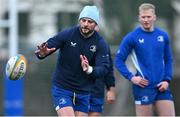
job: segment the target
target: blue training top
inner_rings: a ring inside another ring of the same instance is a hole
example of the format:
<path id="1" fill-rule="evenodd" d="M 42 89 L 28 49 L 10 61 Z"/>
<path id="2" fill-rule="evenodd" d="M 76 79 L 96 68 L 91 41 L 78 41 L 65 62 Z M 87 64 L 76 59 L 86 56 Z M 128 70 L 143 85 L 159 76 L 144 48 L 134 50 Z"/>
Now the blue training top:
<path id="1" fill-rule="evenodd" d="M 53 84 L 61 88 L 67 89 L 77 93 L 89 93 L 91 84 L 91 79 L 94 78 L 100 78 L 105 75 L 108 71 L 109 65 L 109 58 L 108 49 L 107 45 L 102 37 L 95 31 L 93 35 L 89 38 L 85 38 L 81 35 L 80 31 L 79 26 L 76 26 L 71 28 L 64 30 L 60 32 L 55 36 L 49 39 L 48 38 L 47 44 L 48 42 L 48 48 L 52 48 L 54 47 L 57 49 L 55 50 L 60 49 L 56 67 L 55 71 L 53 75 Z M 89 75 L 87 74 L 83 71 L 81 66 L 80 55 L 85 55 L 87 58 L 91 67 L 93 67 L 93 72 Z"/>
<path id="2" fill-rule="evenodd" d="M 146 87 L 156 87 L 156 85 L 160 82 L 164 80 L 169 82 L 172 78 L 172 60 L 173 62 L 172 54 L 170 46 L 169 38 L 166 32 L 163 31 L 156 27 L 155 26 L 154 31 L 150 32 L 148 32 L 144 31 L 141 27 L 139 27 L 134 30 L 126 35 L 123 39 L 120 45 L 115 58 L 115 65 L 120 73 L 127 79 L 130 80 L 133 76 L 133 75 L 127 68 L 125 64 L 125 62 L 128 56 L 131 52 L 133 50 L 134 50 L 138 60 L 139 66 L 145 78 L 145 79 L 149 80 L 149 85 Z M 140 72 L 139 74 L 138 70 L 136 75 L 140 75 Z"/>
<path id="3" fill-rule="evenodd" d="M 94 97 L 100 98 L 104 98 L 104 94 L 105 90 L 104 90 L 106 86 L 106 88 L 108 91 L 110 87 L 115 87 L 115 79 L 114 75 L 113 62 L 111 56 L 111 51 L 109 47 L 109 55 L 110 55 L 109 57 L 110 65 L 108 73 L 102 78 L 98 78 L 94 79 L 96 78 L 92 79 L 94 80 L 94 82 L 91 89 L 91 95 Z"/>

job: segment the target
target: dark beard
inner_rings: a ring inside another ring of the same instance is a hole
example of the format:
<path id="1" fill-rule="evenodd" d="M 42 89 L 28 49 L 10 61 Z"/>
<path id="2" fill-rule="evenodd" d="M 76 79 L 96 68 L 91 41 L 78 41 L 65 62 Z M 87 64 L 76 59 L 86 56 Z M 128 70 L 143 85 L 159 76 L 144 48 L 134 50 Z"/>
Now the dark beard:
<path id="1" fill-rule="evenodd" d="M 85 33 L 81 30 L 85 29 L 89 29 L 85 27 L 80 27 L 80 31 L 81 33 L 84 37 L 88 37 L 91 36 L 94 31 L 93 30 L 89 30 L 89 32 Z"/>

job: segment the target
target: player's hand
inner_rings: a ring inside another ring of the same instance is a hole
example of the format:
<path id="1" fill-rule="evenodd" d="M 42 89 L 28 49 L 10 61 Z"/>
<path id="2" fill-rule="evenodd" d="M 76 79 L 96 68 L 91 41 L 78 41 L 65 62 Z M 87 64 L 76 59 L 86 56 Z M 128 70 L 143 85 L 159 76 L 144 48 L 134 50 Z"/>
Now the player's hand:
<path id="1" fill-rule="evenodd" d="M 132 83 L 137 85 L 143 88 L 148 85 L 148 80 L 145 79 L 139 76 L 133 76 L 131 80 Z"/>
<path id="2" fill-rule="evenodd" d="M 109 87 L 111 88 L 107 91 L 106 96 L 106 100 L 107 104 L 108 104 L 112 103 L 115 99 L 116 98 L 115 93 L 115 87 Z"/>
<path id="3" fill-rule="evenodd" d="M 83 71 L 87 72 L 87 71 L 89 67 L 89 63 L 87 58 L 85 57 L 87 56 L 81 55 L 80 54 L 81 66 L 83 70 Z"/>
<path id="4" fill-rule="evenodd" d="M 157 86 L 160 92 L 162 92 L 168 89 L 169 83 L 167 81 L 164 81 L 160 82 Z"/>
<path id="5" fill-rule="evenodd" d="M 45 56 L 52 52 L 56 50 L 56 48 L 48 48 L 47 46 L 47 42 L 43 43 L 42 44 L 37 46 L 38 49 L 35 51 L 35 54 L 37 54 L 43 57 L 44 56 Z"/>

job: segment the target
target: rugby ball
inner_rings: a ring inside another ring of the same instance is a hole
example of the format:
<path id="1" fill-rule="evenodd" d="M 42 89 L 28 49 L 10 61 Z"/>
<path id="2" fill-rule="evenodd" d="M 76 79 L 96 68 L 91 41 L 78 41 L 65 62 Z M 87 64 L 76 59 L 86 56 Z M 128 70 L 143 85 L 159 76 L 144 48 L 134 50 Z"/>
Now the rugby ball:
<path id="1" fill-rule="evenodd" d="M 26 72 L 27 65 L 27 61 L 25 57 L 21 54 L 18 54 L 18 55 L 11 57 L 8 61 L 6 65 L 6 74 L 7 78 L 9 78 L 11 80 L 17 80 L 23 77 Z"/>

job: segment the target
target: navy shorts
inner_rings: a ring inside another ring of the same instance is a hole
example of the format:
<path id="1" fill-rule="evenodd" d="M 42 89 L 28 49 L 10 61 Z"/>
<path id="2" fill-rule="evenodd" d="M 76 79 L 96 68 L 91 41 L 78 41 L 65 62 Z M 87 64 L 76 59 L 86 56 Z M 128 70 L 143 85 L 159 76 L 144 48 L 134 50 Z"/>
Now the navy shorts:
<path id="1" fill-rule="evenodd" d="M 89 112 L 95 112 L 102 113 L 103 110 L 104 98 L 98 98 L 91 96 L 90 97 L 90 107 Z"/>
<path id="2" fill-rule="evenodd" d="M 162 92 L 159 91 L 158 88 L 142 88 L 138 86 L 133 85 L 133 93 L 135 101 L 135 104 L 144 105 L 153 104 L 155 101 L 160 100 L 173 100 L 172 94 L 171 93 L 169 89 L 166 90 Z"/>
<path id="3" fill-rule="evenodd" d="M 86 113 L 90 112 L 89 111 L 89 99 L 90 95 L 88 94 L 78 94 L 69 90 L 67 90 L 60 88 L 56 86 L 53 86 L 52 89 L 52 96 L 54 107 L 57 109 L 55 110 L 61 109 L 61 108 L 70 106 L 73 107 L 74 111 L 78 111 Z"/>

